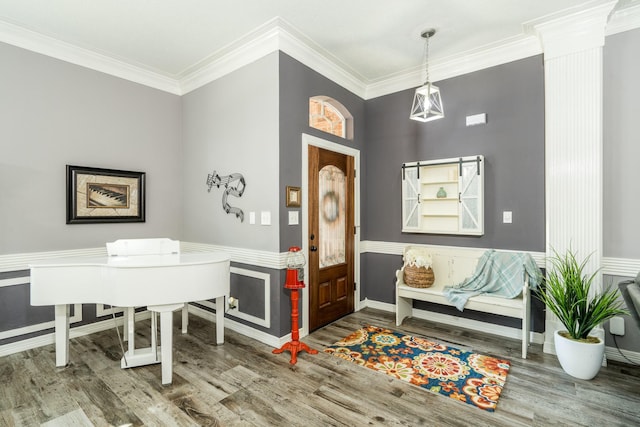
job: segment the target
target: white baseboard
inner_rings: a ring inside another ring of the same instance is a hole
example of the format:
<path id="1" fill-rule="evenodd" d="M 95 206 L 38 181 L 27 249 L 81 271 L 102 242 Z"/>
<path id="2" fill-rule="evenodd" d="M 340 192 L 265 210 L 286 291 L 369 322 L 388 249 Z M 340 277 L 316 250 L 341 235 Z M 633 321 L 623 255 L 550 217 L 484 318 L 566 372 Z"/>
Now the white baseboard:
<path id="1" fill-rule="evenodd" d="M 520 329 L 492 324 L 439 313 L 435 313 L 423 310 L 413 309 L 413 316 L 422 319 L 442 323 L 516 339 L 520 339 Z M 279 338 L 235 321 L 225 318 L 225 327 L 253 339 L 275 348 L 279 348 L 291 340 L 291 333 Z M 0 346 L 0 357 L 2 357 L 55 343 L 54 332 Z M 113 319 L 107 319 L 89 324 L 76 327 L 70 329 L 70 339 L 110 329 L 116 325 L 122 326 L 122 317 L 117 317 L 114 325 Z M 621 350 L 628 360 L 626 360 L 615 347 L 606 347 L 605 354 L 607 359 L 624 363 L 632 362 L 640 365 L 640 352 Z M 361 308 L 369 307 L 389 312 L 395 312 L 395 305 L 366 299 L 361 302 Z M 189 304 L 189 312 L 214 323 L 216 314 Z M 531 342 L 539 344 L 544 343 L 544 334 L 538 333 L 532 333 Z M 139 320 L 150 318 L 150 313 L 146 311 L 135 314 Z M 545 345 L 544 353 L 555 354 L 555 349 Z"/>
<path id="2" fill-rule="evenodd" d="M 25 339 L 11 343 L 0 346 L 0 357 L 2 357 L 36 348 L 48 345 L 54 343 L 54 333 L 38 336 L 33 338 Z"/>
<path id="3" fill-rule="evenodd" d="M 279 348 L 291 339 L 290 334 L 279 338 L 264 332 L 258 330 L 228 318 L 224 318 L 224 327 L 230 329 L 243 335 L 275 348 Z M 193 305 L 189 305 L 189 312 L 202 318 L 211 321 L 215 323 L 215 313 L 200 308 Z"/>
<path id="4" fill-rule="evenodd" d="M 460 317 L 413 308 L 412 313 L 413 317 L 468 329 L 519 340 L 522 338 L 521 329 L 504 326 Z M 366 299 L 364 302 L 366 307 L 369 307 L 395 313 L 395 305 Z M 540 344 L 544 343 L 544 333 L 530 332 L 530 343 Z"/>
<path id="5" fill-rule="evenodd" d="M 616 347 L 608 347 L 608 345 L 605 349 L 605 355 L 608 360 L 611 360 L 624 363 L 629 363 L 631 362 L 640 365 L 640 352 L 635 352 L 627 350 L 621 349 L 619 352 Z M 620 353 L 621 351 L 624 356 L 624 358 Z"/>
<path id="6" fill-rule="evenodd" d="M 48 345 L 55 343 L 55 337 L 54 332 L 51 333 L 18 341 L 0 346 L 0 357 Z M 122 317 L 117 317 L 115 324 L 113 319 L 107 319 L 85 325 L 70 328 L 69 335 L 71 339 L 110 329 L 116 326 L 122 326 L 123 321 Z M 144 312 L 136 313 L 136 320 L 149 319 L 150 313 L 146 311 Z"/>
<path id="7" fill-rule="evenodd" d="M 366 299 L 365 300 L 361 302 L 361 308 L 371 308 L 389 312 L 395 312 L 395 306 L 394 304 L 386 303 L 378 301 Z"/>
<path id="8" fill-rule="evenodd" d="M 230 319 L 225 318 L 225 327 L 253 339 L 275 348 L 279 348 L 283 345 L 291 340 L 291 333 L 279 338 Z M 54 332 L 43 335 L 18 341 L 0 346 L 0 357 L 9 355 L 56 343 Z M 107 319 L 85 325 L 70 328 L 70 339 L 110 329 L 116 325 L 122 326 L 123 321 L 122 317 L 117 317 L 115 325 L 113 319 Z M 210 312 L 201 308 L 189 304 L 189 312 L 200 317 L 215 323 L 215 313 Z M 150 311 L 136 313 L 136 319 L 139 320 L 150 318 Z M 301 337 L 304 337 L 301 331 Z"/>

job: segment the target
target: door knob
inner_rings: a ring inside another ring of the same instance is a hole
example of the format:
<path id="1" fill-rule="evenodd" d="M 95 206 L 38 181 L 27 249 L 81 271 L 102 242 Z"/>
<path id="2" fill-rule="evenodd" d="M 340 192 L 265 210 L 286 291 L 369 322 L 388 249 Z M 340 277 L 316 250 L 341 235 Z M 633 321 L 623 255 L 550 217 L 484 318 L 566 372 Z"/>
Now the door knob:
<path id="1" fill-rule="evenodd" d="M 310 249 L 311 252 L 315 252 L 319 249 L 315 246 L 311 246 Z"/>

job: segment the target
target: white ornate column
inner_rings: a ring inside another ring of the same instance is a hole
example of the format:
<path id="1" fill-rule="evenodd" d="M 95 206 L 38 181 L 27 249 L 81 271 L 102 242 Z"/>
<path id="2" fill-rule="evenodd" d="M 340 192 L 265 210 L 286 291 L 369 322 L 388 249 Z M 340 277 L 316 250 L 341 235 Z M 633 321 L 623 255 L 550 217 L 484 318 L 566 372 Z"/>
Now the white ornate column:
<path id="1" fill-rule="evenodd" d="M 617 1 L 611 1 L 580 13 L 531 24 L 541 41 L 544 54 L 545 82 L 545 187 L 547 256 L 551 256 L 554 248 L 560 255 L 571 248 L 580 260 L 591 254 L 590 261 L 587 266 L 587 274 L 601 267 L 603 239 L 602 233 L 603 123 L 602 105 L 603 101 L 602 50 L 608 16 Z M 563 328 L 551 313 L 546 312 L 544 352 L 555 353 L 553 338 L 554 331 Z M 593 285 L 592 291 L 600 292 L 602 283 L 600 275 Z"/>

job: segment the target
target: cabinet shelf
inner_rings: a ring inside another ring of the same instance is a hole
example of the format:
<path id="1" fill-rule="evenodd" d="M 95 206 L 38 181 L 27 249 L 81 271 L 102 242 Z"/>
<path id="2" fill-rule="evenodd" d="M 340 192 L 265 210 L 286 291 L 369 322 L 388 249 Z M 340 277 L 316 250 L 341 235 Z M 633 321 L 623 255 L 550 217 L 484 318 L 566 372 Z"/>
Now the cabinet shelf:
<path id="1" fill-rule="evenodd" d="M 439 198 L 425 197 L 424 197 L 420 199 L 426 201 L 432 202 L 430 201 L 441 201 L 439 202 L 446 201 L 456 201 L 456 203 L 459 199 L 456 197 Z"/>
<path id="2" fill-rule="evenodd" d="M 421 184 L 426 185 L 432 185 L 451 184 L 456 184 L 459 182 L 456 180 L 431 180 L 427 181 L 422 179 Z"/>
<path id="3" fill-rule="evenodd" d="M 460 215 L 456 214 L 422 214 L 422 216 L 427 217 L 454 217 L 456 218 Z"/>

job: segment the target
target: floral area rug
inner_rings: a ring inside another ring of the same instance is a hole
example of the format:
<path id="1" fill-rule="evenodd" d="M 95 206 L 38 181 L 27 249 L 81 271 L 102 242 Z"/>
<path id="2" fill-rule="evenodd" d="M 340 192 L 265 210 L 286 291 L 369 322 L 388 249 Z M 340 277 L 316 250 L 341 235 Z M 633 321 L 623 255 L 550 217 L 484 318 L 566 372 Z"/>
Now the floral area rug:
<path id="1" fill-rule="evenodd" d="M 422 338 L 402 334 L 389 329 L 367 326 L 352 333 L 340 341 L 324 350 L 325 352 L 426 389 L 491 412 L 495 410 L 510 367 L 509 361 L 461 350 Z"/>

